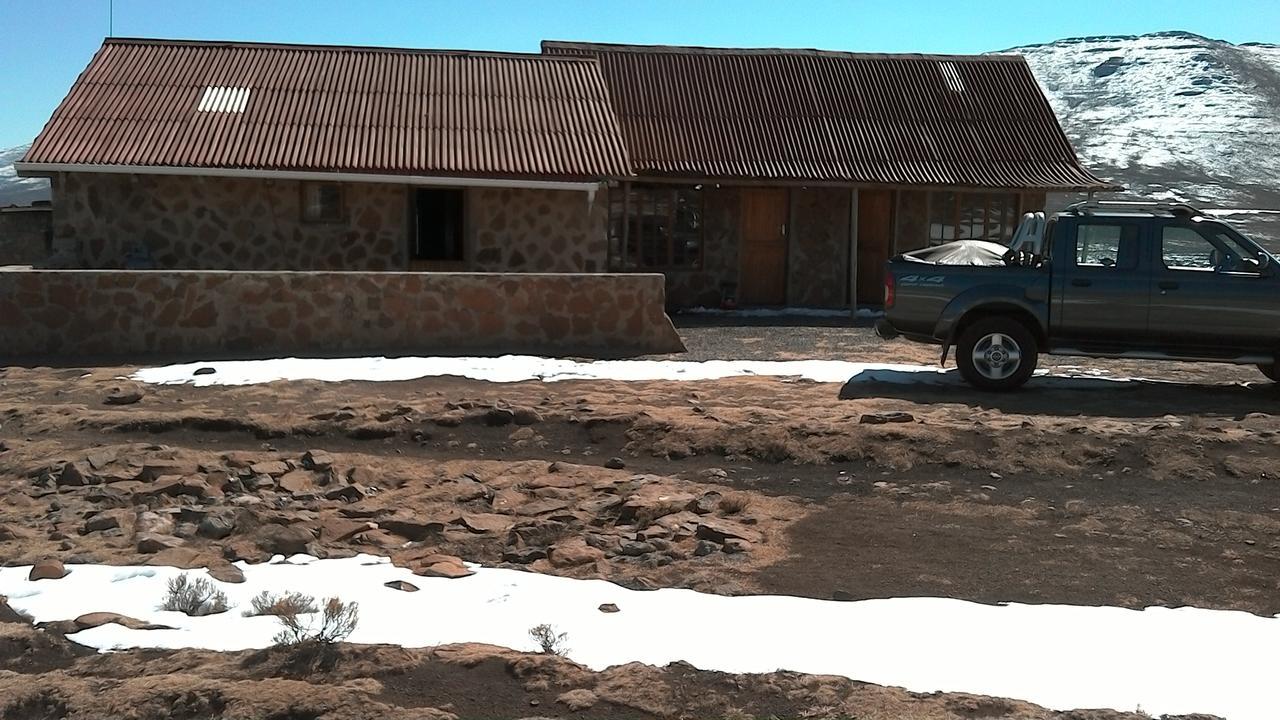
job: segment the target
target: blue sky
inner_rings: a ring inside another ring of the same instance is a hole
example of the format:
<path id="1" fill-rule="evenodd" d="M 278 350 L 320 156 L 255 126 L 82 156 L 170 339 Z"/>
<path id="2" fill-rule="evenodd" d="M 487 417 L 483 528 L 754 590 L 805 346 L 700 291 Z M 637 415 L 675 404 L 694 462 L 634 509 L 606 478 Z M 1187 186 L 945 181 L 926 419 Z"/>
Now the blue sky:
<path id="1" fill-rule="evenodd" d="M 1083 35 L 1130 34 L 1179 29 L 1236 42 L 1256 41 L 1280 43 L 1280 3 L 1276 0 L 1127 0 L 1048 2 L 1029 0 L 514 0 L 114 0 L 114 35 L 129 36 L 504 50 L 537 52 L 540 39 L 737 46 L 810 47 L 838 50 L 894 52 L 980 52 Z M 0 0 L 0 149 L 31 141 L 108 32 L 108 0 Z"/>

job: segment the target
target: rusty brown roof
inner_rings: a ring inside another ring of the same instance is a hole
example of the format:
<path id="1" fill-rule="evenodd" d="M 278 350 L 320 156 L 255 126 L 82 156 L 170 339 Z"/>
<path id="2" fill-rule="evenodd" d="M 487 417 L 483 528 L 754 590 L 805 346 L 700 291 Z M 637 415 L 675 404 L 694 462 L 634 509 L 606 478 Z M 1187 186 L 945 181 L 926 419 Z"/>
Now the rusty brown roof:
<path id="1" fill-rule="evenodd" d="M 28 163 L 193 167 L 431 175 L 594 179 L 629 175 L 626 150 L 598 68 L 594 59 L 524 54 L 108 38 L 85 69 L 23 159 Z"/>
<path id="2" fill-rule="evenodd" d="M 634 170 L 639 176 L 714 179 L 777 180 L 1039 189 L 1099 189 L 1110 186 L 1082 167 L 1026 61 L 1019 56 L 884 55 L 801 50 L 668 47 L 544 41 L 544 54 L 597 57 L 619 116 Z"/>

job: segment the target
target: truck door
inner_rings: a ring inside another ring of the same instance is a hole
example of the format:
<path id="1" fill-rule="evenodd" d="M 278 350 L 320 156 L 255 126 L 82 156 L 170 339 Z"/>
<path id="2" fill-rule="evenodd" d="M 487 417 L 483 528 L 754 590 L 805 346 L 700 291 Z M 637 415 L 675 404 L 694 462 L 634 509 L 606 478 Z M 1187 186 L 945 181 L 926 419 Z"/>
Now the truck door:
<path id="1" fill-rule="evenodd" d="M 1058 221 L 1061 229 L 1054 236 L 1054 266 L 1055 303 L 1052 311 L 1054 346 L 1080 347 L 1140 342 L 1146 337 L 1148 321 L 1149 291 L 1145 266 L 1139 248 L 1145 228 L 1138 219 L 1081 217 L 1073 222 Z"/>
<path id="2" fill-rule="evenodd" d="M 1157 344 L 1190 352 L 1200 350 L 1210 356 L 1233 356 L 1249 351 L 1273 352 L 1280 343 L 1280 283 L 1273 267 L 1264 272 L 1259 262 L 1257 250 L 1244 243 L 1227 227 L 1216 223 L 1177 219 L 1160 226 L 1150 285 L 1152 301 L 1150 319 L 1152 338 Z"/>

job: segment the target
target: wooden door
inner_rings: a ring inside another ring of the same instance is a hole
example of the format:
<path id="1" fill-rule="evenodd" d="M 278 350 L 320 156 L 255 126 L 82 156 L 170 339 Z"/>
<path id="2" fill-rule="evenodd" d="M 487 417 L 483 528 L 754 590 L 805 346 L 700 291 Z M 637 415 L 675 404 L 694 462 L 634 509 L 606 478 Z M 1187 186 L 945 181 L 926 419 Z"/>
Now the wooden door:
<path id="1" fill-rule="evenodd" d="M 893 242 L 893 191 L 860 189 L 858 193 L 857 252 L 857 303 L 862 304 L 882 304 L 884 295 L 884 270 Z"/>
<path id="2" fill-rule="evenodd" d="M 783 305 L 786 301 L 787 228 L 789 212 L 788 190 L 772 189 L 742 188 L 741 193 L 742 211 L 741 215 L 740 278 L 738 301 L 740 305 Z"/>

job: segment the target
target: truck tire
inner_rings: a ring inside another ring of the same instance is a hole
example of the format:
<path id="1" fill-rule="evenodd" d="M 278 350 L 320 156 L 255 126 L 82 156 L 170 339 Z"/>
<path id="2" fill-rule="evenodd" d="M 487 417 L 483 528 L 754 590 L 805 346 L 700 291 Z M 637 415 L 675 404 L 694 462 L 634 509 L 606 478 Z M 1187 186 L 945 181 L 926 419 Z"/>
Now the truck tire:
<path id="1" fill-rule="evenodd" d="M 1280 383 L 1280 365 L 1273 363 L 1271 364 L 1259 364 L 1257 367 L 1267 378 L 1274 382 Z"/>
<path id="2" fill-rule="evenodd" d="M 979 389 L 991 391 L 1005 391 L 1020 387 L 1032 376 L 1038 361 L 1038 349 L 1035 337 L 1023 324 L 1011 318 L 989 317 L 974 322 L 961 333 L 957 346 L 957 364 L 962 377 L 970 384 Z"/>

